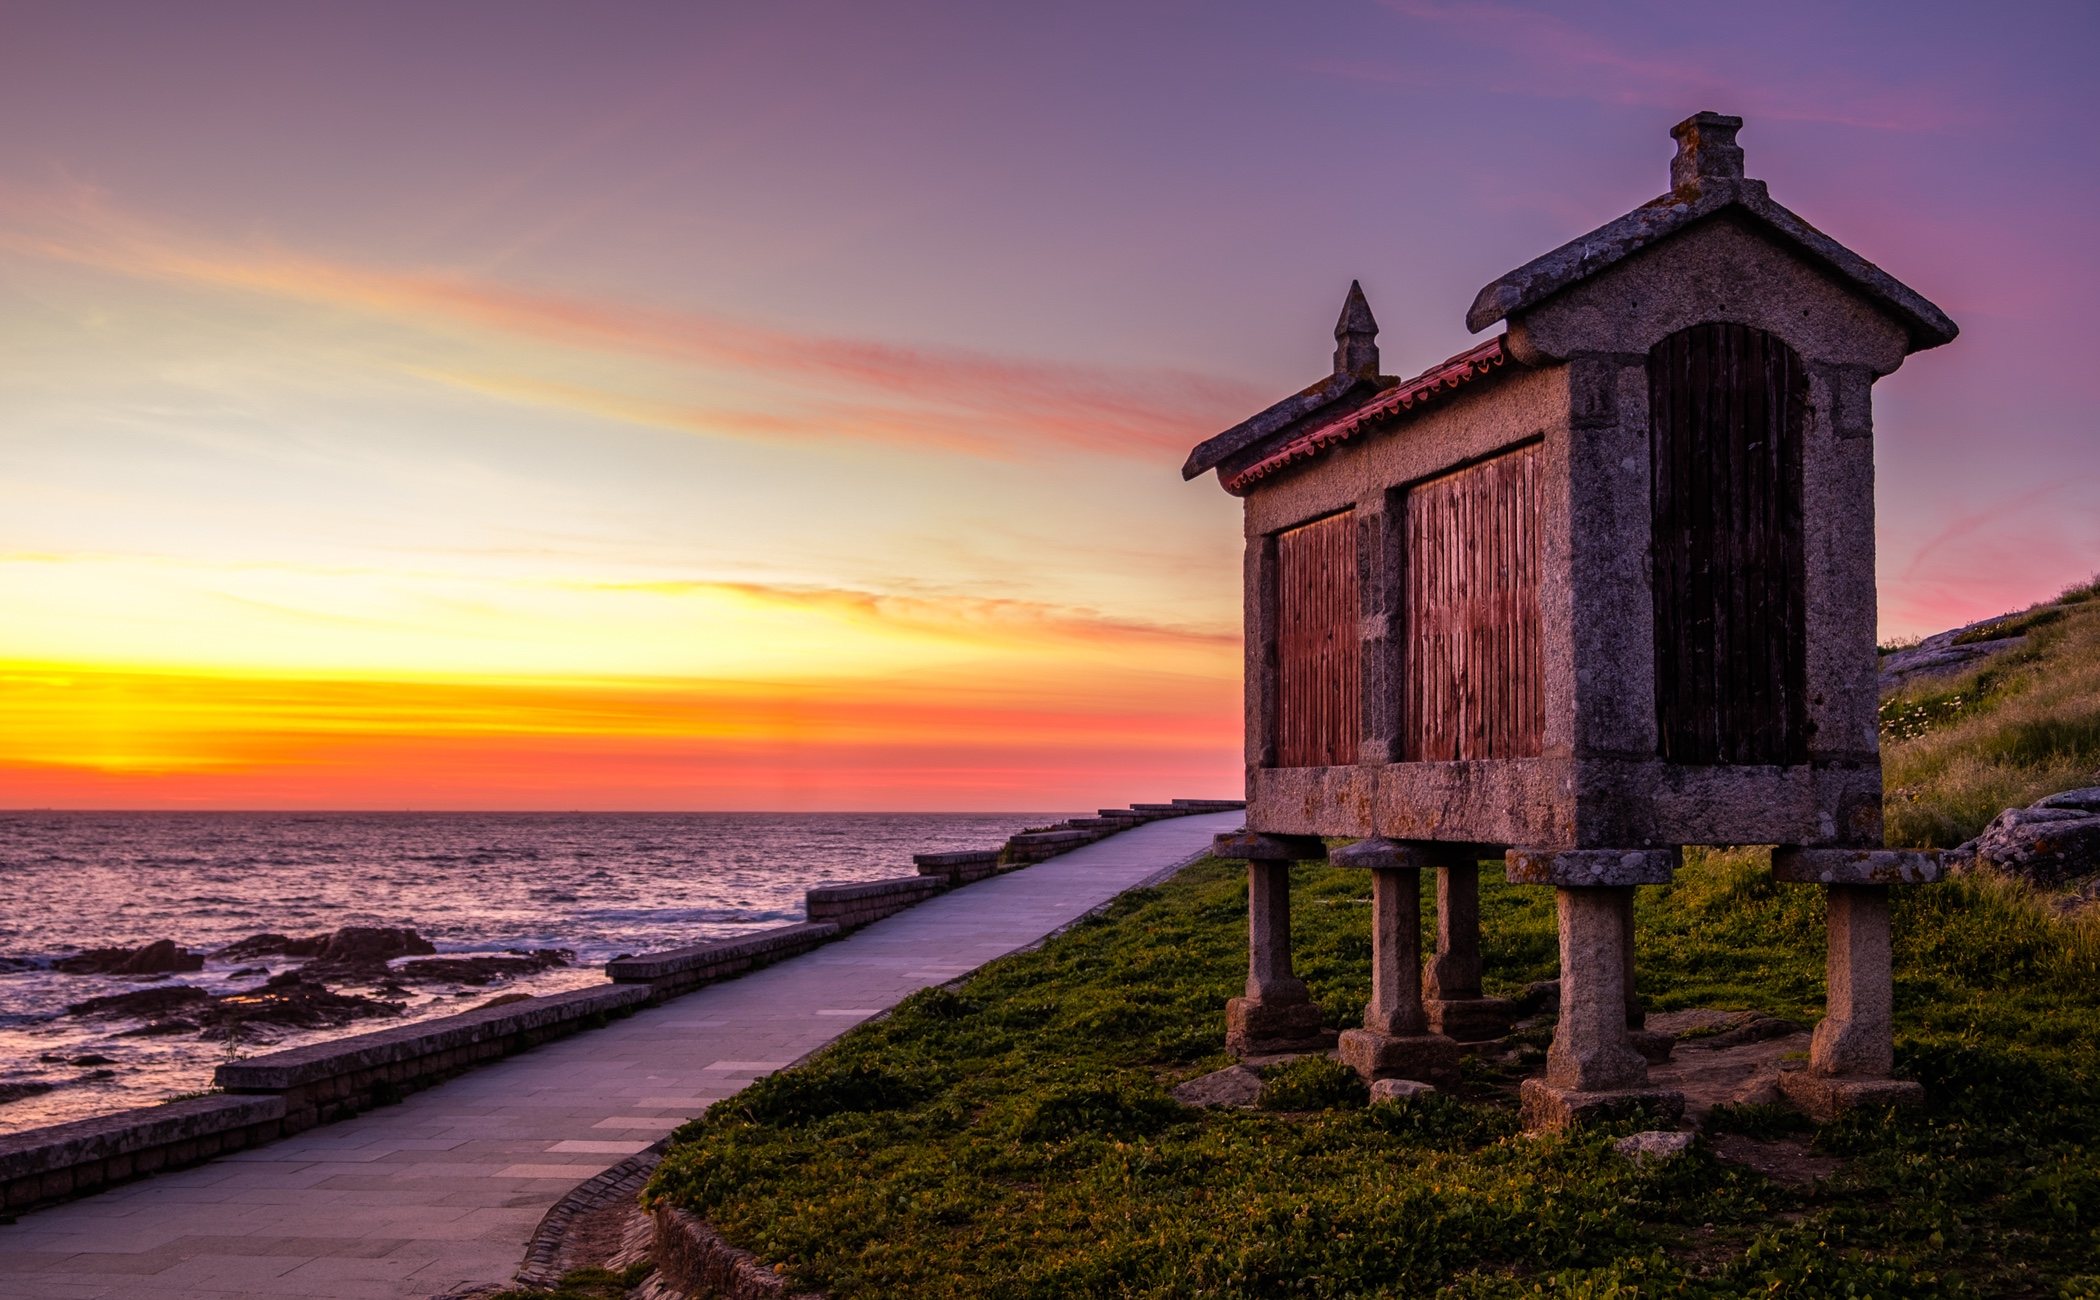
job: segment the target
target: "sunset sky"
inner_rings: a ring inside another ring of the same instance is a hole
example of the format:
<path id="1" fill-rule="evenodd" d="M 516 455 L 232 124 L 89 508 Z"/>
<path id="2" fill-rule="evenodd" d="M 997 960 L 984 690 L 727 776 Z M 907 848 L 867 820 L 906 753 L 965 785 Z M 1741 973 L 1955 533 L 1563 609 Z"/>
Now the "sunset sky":
<path id="1" fill-rule="evenodd" d="M 1781 201 L 1941 304 L 1964 330 L 1877 387 L 1882 636 L 1923 633 L 2032 602 L 2100 570 L 2100 245 L 2091 236 L 2100 189 L 2100 10 L 2088 5 L 1759 4 L 1718 12 L 1675 5 L 1007 3 L 0 3 L 0 756 L 0 806 L 504 808 L 1069 809 L 1239 790 L 1238 503 L 1176 473 L 1188 446 L 1323 374 L 1342 292 L 1360 277 L 1383 327 L 1384 370 L 1407 375 L 1471 343 L 1460 319 L 1480 284 L 1665 189 L 1671 123 L 1701 108 L 1744 114 L 1748 167 Z"/>

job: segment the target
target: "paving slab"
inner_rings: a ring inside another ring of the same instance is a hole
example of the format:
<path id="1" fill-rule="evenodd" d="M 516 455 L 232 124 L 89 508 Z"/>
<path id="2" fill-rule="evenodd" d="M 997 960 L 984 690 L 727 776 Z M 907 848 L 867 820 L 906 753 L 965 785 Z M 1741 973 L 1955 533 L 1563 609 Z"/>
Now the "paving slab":
<path id="1" fill-rule="evenodd" d="M 1234 811 L 1150 822 L 1027 868 L 974 883 L 877 922 L 812 952 L 637 1012 L 629 1018 L 495 1062 L 392 1105 L 275 1143 L 28 1215 L 0 1228 L 0 1296 L 57 1298 L 119 1296 L 137 1300 L 304 1295 L 416 1300 L 468 1286 L 509 1282 L 542 1215 L 567 1192 L 753 1080 L 798 1059 L 921 988 L 948 981 L 1049 934 L 1131 887 L 1207 850 L 1213 837 L 1240 825 L 1244 814 Z"/>

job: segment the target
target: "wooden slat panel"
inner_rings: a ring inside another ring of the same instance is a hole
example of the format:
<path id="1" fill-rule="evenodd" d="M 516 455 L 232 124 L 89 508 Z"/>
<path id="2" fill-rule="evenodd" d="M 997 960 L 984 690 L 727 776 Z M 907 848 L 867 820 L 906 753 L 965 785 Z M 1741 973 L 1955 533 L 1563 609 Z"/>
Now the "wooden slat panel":
<path id="1" fill-rule="evenodd" d="M 1409 761 L 1450 761 L 1525 757 L 1539 754 L 1543 735 L 1543 692 L 1538 609 L 1538 451 L 1534 445 L 1419 485 L 1406 494 L 1406 651 L 1403 755 Z"/>
<path id="2" fill-rule="evenodd" d="M 1656 682 L 1659 754 L 1669 761 L 1693 764 L 1786 764 L 1804 761 L 1806 748 L 1804 558 L 1801 507 L 1802 444 L 1807 382 L 1799 358 L 1780 338 L 1750 327 L 1713 322 L 1691 327 L 1659 342 L 1649 356 Z"/>
<path id="3" fill-rule="evenodd" d="M 1277 624 L 1276 763 L 1284 767 L 1348 765 L 1359 761 L 1361 623 L 1357 562 L 1357 540 L 1352 515 L 1345 512 L 1277 535 Z"/>

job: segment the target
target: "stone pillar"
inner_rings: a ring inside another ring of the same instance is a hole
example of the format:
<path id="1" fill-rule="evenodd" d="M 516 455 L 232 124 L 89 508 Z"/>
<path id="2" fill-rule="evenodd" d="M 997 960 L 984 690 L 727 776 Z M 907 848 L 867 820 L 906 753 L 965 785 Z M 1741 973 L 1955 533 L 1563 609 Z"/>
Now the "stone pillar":
<path id="1" fill-rule="evenodd" d="M 1674 1035 L 1645 1030 L 1645 1009 L 1637 991 L 1635 969 L 1636 936 L 1634 894 L 1629 887 L 1620 905 L 1621 940 L 1624 963 L 1624 990 L 1628 1045 L 1653 1065 L 1668 1061 L 1674 1047 Z"/>
<path id="2" fill-rule="evenodd" d="M 1554 1128 L 1645 1110 L 1672 1120 L 1683 1110 L 1682 1094 L 1648 1086 L 1647 1061 L 1628 1042 L 1629 973 L 1631 969 L 1630 918 L 1634 885 L 1667 881 L 1676 863 L 1675 851 L 1574 850 L 1568 851 L 1511 850 L 1506 859 L 1509 880 L 1555 886 L 1560 945 L 1560 1012 L 1544 1078 L 1526 1079 L 1522 1089 L 1524 1113 L 1530 1128 Z"/>
<path id="3" fill-rule="evenodd" d="M 1425 1004 L 1430 1028 L 1459 1042 L 1482 1042 L 1506 1035 L 1516 1010 L 1510 1001 L 1483 997 L 1477 860 L 1470 849 L 1438 853 L 1437 949 L 1428 971 Z"/>
<path id="4" fill-rule="evenodd" d="M 1930 883 L 1941 879 L 1952 855 L 1937 852 L 1860 849 L 1810 849 L 1782 847 L 1773 852 L 1774 875 L 1782 881 L 1823 884 L 1827 897 L 1827 1010 L 1812 1037 L 1808 1069 L 1781 1073 L 1781 1090 L 1809 1116 L 1825 1122 L 1860 1106 L 1913 1105 L 1923 1099 L 1917 1083 L 1893 1078 L 1893 984 L 1889 890 L 1892 885 Z"/>
<path id="5" fill-rule="evenodd" d="M 1415 849 L 1375 837 L 1338 850 L 1330 857 L 1336 866 L 1361 866 L 1371 870 L 1373 895 L 1372 998 L 1365 1011 L 1363 1027 L 1344 1032 L 1339 1039 L 1339 1056 L 1369 1082 L 1382 1078 L 1401 1078 L 1448 1086 L 1457 1082 L 1459 1055 L 1457 1044 L 1445 1035 L 1430 1032 L 1422 998 L 1420 887 L 1421 858 Z"/>
<path id="6" fill-rule="evenodd" d="M 1294 973 L 1291 954 L 1289 868 L 1293 861 L 1324 856 L 1324 845 L 1315 837 L 1275 836 L 1244 832 L 1216 838 L 1213 852 L 1221 858 L 1246 860 L 1249 869 L 1249 964 L 1245 996 L 1228 1001 L 1226 1047 L 1231 1054 L 1242 1057 L 1326 1050 L 1333 1042 L 1331 1031 L 1322 1029 L 1320 1008 L 1311 1001 L 1306 986 Z"/>

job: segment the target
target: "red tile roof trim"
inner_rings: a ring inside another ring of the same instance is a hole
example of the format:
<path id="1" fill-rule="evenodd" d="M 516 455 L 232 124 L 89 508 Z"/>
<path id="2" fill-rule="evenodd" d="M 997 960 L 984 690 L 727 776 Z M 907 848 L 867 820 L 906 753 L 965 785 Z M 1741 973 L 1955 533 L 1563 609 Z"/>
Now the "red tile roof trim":
<path id="1" fill-rule="evenodd" d="M 1506 364 L 1505 334 L 1446 360 L 1417 377 L 1402 382 L 1343 417 L 1324 423 L 1297 435 L 1269 455 L 1235 475 L 1223 485 L 1235 494 L 1261 479 L 1314 456 L 1455 389 L 1469 385 Z"/>

